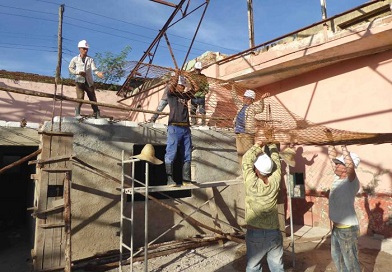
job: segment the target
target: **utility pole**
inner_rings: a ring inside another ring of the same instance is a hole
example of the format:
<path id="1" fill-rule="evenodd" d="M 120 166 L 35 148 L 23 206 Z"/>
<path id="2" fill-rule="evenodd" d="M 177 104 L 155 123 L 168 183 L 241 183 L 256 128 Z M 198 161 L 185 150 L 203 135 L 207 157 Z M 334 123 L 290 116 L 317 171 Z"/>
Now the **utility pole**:
<path id="1" fill-rule="evenodd" d="M 64 4 L 62 4 L 59 8 L 59 16 L 58 35 L 58 61 L 56 71 L 55 81 L 56 85 L 59 84 L 61 73 L 62 54 L 62 26 L 63 20 Z"/>
<path id="2" fill-rule="evenodd" d="M 325 20 L 327 17 L 326 2 L 326 0 L 320 0 L 321 6 L 322 20 Z"/>
<path id="3" fill-rule="evenodd" d="M 253 11 L 253 0 L 247 0 L 248 12 L 248 20 L 249 40 L 249 44 L 250 48 L 253 48 L 255 46 L 254 37 L 254 28 Z"/>

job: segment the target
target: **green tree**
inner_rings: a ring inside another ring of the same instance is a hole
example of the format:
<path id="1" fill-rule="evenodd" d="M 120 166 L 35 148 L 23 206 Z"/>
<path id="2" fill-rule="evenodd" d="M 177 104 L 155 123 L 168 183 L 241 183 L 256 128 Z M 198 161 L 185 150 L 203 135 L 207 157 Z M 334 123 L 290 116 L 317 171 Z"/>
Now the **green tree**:
<path id="1" fill-rule="evenodd" d="M 96 53 L 94 57 L 94 61 L 98 67 L 98 70 L 104 72 L 104 78 L 101 79 L 95 76 L 95 82 L 100 82 L 106 84 L 113 84 L 117 83 L 123 79 L 126 75 L 126 67 L 128 63 L 127 58 L 131 50 L 131 46 L 127 45 L 118 55 L 113 54 L 112 52 Z"/>

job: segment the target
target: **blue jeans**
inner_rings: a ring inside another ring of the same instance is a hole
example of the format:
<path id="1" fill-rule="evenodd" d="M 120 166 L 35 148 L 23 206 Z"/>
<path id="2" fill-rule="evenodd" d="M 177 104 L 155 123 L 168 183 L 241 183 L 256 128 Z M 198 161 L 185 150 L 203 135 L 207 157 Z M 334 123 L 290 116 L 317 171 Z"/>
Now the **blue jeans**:
<path id="1" fill-rule="evenodd" d="M 191 162 L 191 152 L 192 144 L 191 135 L 191 131 L 189 127 L 181 126 L 177 126 L 169 125 L 167 131 L 167 141 L 165 159 L 165 164 L 172 164 L 176 156 L 178 149 L 183 156 L 183 162 Z"/>
<path id="2" fill-rule="evenodd" d="M 336 267 L 339 272 L 361 272 L 358 256 L 358 234 L 359 230 L 358 226 L 352 226 L 348 228 L 341 228 L 333 227 L 331 238 L 331 255 Z"/>
<path id="3" fill-rule="evenodd" d="M 284 272 L 283 259 L 283 239 L 281 234 L 279 230 L 248 229 L 246 233 L 247 261 L 246 272 L 262 271 L 262 261 L 263 257 L 267 254 L 267 260 L 269 268 L 272 272 Z"/>

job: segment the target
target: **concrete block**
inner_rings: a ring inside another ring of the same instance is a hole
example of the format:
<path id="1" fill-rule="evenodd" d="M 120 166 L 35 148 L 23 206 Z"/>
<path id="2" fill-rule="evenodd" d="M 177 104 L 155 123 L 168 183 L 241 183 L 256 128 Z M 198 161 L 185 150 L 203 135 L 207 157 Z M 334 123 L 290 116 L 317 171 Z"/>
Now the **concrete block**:
<path id="1" fill-rule="evenodd" d="M 6 123 L 6 127 L 20 127 L 20 122 L 9 121 Z"/>
<path id="2" fill-rule="evenodd" d="M 60 122 L 61 119 L 61 122 L 66 123 L 64 122 L 72 123 L 80 121 L 77 118 L 68 116 L 65 117 L 55 116 L 53 119 L 54 122 Z"/>
<path id="3" fill-rule="evenodd" d="M 39 123 L 29 123 L 29 121 L 26 125 L 27 128 L 38 129 L 39 129 L 40 125 Z"/>
<path id="4" fill-rule="evenodd" d="M 105 125 L 109 124 L 108 120 L 103 118 L 96 119 L 92 118 L 89 118 L 85 120 L 84 123 L 99 125 Z"/>
<path id="5" fill-rule="evenodd" d="M 116 123 L 113 124 L 117 125 L 129 127 L 139 127 L 138 123 L 137 122 L 129 121 L 120 121 Z"/>
<path id="6" fill-rule="evenodd" d="M 191 129 L 200 130 L 208 130 L 211 128 L 208 126 L 195 126 L 190 128 L 193 128 Z"/>

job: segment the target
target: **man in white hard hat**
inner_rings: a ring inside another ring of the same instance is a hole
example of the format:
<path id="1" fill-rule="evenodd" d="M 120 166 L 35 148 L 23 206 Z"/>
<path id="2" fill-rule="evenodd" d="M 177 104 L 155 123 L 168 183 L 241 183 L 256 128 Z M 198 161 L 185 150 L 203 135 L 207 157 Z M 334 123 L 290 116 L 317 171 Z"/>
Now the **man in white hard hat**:
<path id="1" fill-rule="evenodd" d="M 94 72 L 98 77 L 102 78 L 104 77 L 103 72 L 98 71 L 93 59 L 87 55 L 89 47 L 89 45 L 86 40 L 83 40 L 78 43 L 79 55 L 75 56 L 70 62 L 69 66 L 69 70 L 71 74 L 75 75 L 76 90 L 77 98 L 80 99 L 84 99 L 84 94 L 86 93 L 90 101 L 97 102 L 94 85 L 94 82 L 92 72 Z M 95 118 L 100 118 L 100 113 L 99 109 L 97 105 L 91 105 L 93 110 L 93 114 Z M 80 117 L 82 103 L 78 103 L 75 109 L 75 116 Z"/>
<path id="2" fill-rule="evenodd" d="M 191 99 L 191 115 L 196 115 L 197 108 L 199 108 L 199 112 L 202 116 L 201 126 L 202 125 L 203 127 L 206 123 L 205 116 L 206 118 L 205 101 L 205 97 L 206 95 L 209 91 L 209 84 L 207 78 L 204 74 L 201 73 L 202 67 L 202 63 L 200 62 L 196 62 L 194 68 L 194 74 L 192 75 L 197 85 L 194 96 L 195 97 Z M 196 125 L 197 121 L 195 117 L 191 117 L 191 125 Z"/>
<path id="3" fill-rule="evenodd" d="M 181 75 L 179 71 L 177 71 L 176 76 L 172 77 L 168 84 L 167 100 L 170 108 L 167 131 L 167 140 L 166 151 L 164 160 L 167 177 L 167 186 L 175 186 L 177 185 L 173 178 L 173 163 L 176 157 L 177 153 L 181 154 L 183 163 L 182 172 L 182 185 L 186 185 L 191 183 L 191 152 L 192 144 L 189 117 L 188 101 L 193 97 L 192 89 L 186 91 L 186 87 L 187 83 L 185 77 Z"/>
<path id="4" fill-rule="evenodd" d="M 245 189 L 245 220 L 247 229 L 246 234 L 247 262 L 246 271 L 261 271 L 263 257 L 267 254 L 267 260 L 270 271 L 284 272 L 283 259 L 283 239 L 279 228 L 278 209 L 277 204 L 281 181 L 281 177 L 282 173 L 278 150 L 276 144 L 265 144 L 260 140 L 256 140 L 256 143 L 244 154 L 242 162 L 243 174 Z"/>
<path id="5" fill-rule="evenodd" d="M 238 98 L 234 89 L 231 94 L 233 94 L 235 103 L 238 109 L 236 117 L 234 119 L 234 131 L 236 135 L 236 145 L 239 164 L 241 168 L 242 162 L 242 157 L 247 150 L 254 144 L 254 138 L 256 126 L 255 119 L 255 115 L 263 112 L 264 108 L 264 99 L 270 95 L 269 93 L 265 93 L 262 95 L 260 100 L 255 102 L 256 96 L 255 91 L 251 90 L 245 90 L 242 101 Z"/>
<path id="6" fill-rule="evenodd" d="M 335 265 L 339 271 L 351 271 L 360 272 L 361 270 L 358 253 L 358 241 L 359 223 L 354 204 L 356 195 L 361 187 L 355 169 L 359 166 L 360 159 L 358 155 L 352 152 L 349 152 L 346 146 L 342 144 L 341 148 L 342 152 L 342 156 L 338 156 L 335 146 L 328 146 L 328 153 L 335 176 L 331 188 L 329 195 L 329 218 L 333 223 L 333 227 L 331 235 L 331 255 Z"/>

